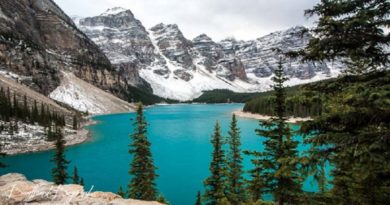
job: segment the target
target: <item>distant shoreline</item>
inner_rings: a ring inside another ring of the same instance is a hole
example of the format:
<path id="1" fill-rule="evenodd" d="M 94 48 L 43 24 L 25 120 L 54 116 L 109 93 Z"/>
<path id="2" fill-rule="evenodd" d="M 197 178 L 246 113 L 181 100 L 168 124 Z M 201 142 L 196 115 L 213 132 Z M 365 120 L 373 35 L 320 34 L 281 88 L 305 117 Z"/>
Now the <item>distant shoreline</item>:
<path id="1" fill-rule="evenodd" d="M 258 114 L 253 113 L 245 112 L 241 110 L 237 110 L 232 112 L 233 115 L 234 113 L 237 117 L 246 118 L 260 120 L 267 120 L 271 119 L 272 116 L 270 116 Z M 289 117 L 287 120 L 288 123 L 299 124 L 299 123 L 311 120 L 313 119 L 309 117 L 304 118 L 298 117 Z"/>
<path id="2" fill-rule="evenodd" d="M 88 120 L 83 124 L 82 124 L 81 128 L 77 130 L 73 133 L 65 133 L 64 135 L 65 145 L 66 147 L 81 144 L 87 142 L 91 137 L 90 132 L 86 127 L 97 123 L 97 122 L 88 118 Z M 54 143 L 54 141 L 48 141 L 44 140 L 46 141 L 40 141 L 33 145 L 28 146 L 24 145 L 19 147 L 15 147 L 12 149 L 7 150 L 7 149 L 3 150 L 6 155 L 14 155 L 32 153 L 41 152 L 51 150 L 55 148 Z"/>

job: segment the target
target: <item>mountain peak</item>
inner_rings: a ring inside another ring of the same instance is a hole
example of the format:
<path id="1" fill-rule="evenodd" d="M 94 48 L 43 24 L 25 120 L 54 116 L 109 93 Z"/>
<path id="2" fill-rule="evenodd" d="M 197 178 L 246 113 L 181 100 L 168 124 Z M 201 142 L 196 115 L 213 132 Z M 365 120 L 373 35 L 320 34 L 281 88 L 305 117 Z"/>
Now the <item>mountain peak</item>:
<path id="1" fill-rule="evenodd" d="M 200 34 L 200 35 L 194 38 L 193 41 L 196 42 L 212 42 L 212 40 L 208 35 L 204 34 Z"/>
<path id="2" fill-rule="evenodd" d="M 178 28 L 177 24 L 170 24 L 160 23 L 156 25 L 151 28 L 150 29 L 150 30 L 154 30 L 168 28 L 178 30 Z"/>
<path id="3" fill-rule="evenodd" d="M 130 12 L 130 13 L 132 12 L 128 9 L 127 9 L 120 7 L 116 7 L 108 9 L 103 13 L 99 15 L 102 16 L 116 15 L 120 13 L 126 12 Z"/>

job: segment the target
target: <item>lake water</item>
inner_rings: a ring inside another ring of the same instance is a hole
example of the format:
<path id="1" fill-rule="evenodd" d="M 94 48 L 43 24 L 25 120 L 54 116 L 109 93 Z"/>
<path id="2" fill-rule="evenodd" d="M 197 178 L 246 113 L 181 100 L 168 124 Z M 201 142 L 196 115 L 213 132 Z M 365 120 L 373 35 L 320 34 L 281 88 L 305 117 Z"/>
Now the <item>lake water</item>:
<path id="1" fill-rule="evenodd" d="M 212 148 L 210 141 L 216 119 L 221 123 L 223 133 L 226 137 L 232 111 L 241 109 L 244 104 L 222 104 L 212 105 L 196 104 L 192 105 L 181 104 L 179 105 L 156 106 L 145 109 L 145 115 L 149 124 L 148 131 L 148 137 L 152 144 L 152 151 L 155 164 L 158 168 L 157 172 L 159 176 L 157 180 L 158 188 L 173 205 L 189 205 L 194 204 L 197 191 L 203 189 L 203 180 L 209 176 L 209 166 Z M 135 117 L 134 113 L 98 116 L 93 119 L 100 122 L 90 127 L 92 138 L 89 142 L 67 148 L 66 156 L 71 162 L 69 169 L 70 173 L 75 165 L 84 179 L 87 191 L 93 186 L 93 190 L 117 192 L 119 186 L 126 187 L 130 177 L 128 173 L 131 157 L 128 152 L 130 140 L 129 135 L 132 131 L 132 121 Z M 50 161 L 53 154 L 52 150 L 37 153 L 9 156 L 2 160 L 11 166 L 0 170 L 0 174 L 11 172 L 16 172 L 24 174 L 30 179 L 38 178 L 51 180 L 50 172 L 53 165 Z M 242 148 L 249 150 L 263 150 L 262 139 L 256 135 L 254 130 L 259 126 L 257 120 L 238 118 L 238 124 L 241 130 Z M 304 185 L 305 190 L 316 191 L 316 186 L 307 179 Z M 251 166 L 248 157 L 245 157 L 244 166 L 247 171 Z M 298 149 L 302 151 L 308 148 L 302 145 Z M 292 128 L 297 129 L 296 124 Z"/>

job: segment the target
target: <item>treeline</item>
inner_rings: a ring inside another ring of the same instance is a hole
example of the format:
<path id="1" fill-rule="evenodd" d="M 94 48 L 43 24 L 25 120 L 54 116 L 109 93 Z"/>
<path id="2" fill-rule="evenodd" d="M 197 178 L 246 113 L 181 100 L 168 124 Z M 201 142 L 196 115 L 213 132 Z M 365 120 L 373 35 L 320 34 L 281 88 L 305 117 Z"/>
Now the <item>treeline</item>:
<path id="1" fill-rule="evenodd" d="M 324 97 L 321 93 L 315 92 L 311 92 L 303 90 L 304 86 L 296 86 L 287 93 L 288 97 L 286 99 L 286 116 L 303 117 L 313 117 L 318 116 L 322 114 L 324 109 Z M 273 116 L 276 114 L 273 109 L 275 105 L 275 97 L 273 96 L 273 92 L 268 92 L 260 96 L 256 97 L 245 103 L 243 111 L 247 112 Z"/>
<path id="2" fill-rule="evenodd" d="M 236 93 L 232 91 L 223 89 L 215 89 L 217 90 L 205 91 L 204 91 L 202 95 L 196 99 L 192 100 L 192 102 L 201 103 L 243 103 L 253 98 L 253 97 L 258 95 L 260 93 Z"/>
<path id="3" fill-rule="evenodd" d="M 5 122 L 16 121 L 20 121 L 31 124 L 37 123 L 44 127 L 48 127 L 53 124 L 62 127 L 66 124 L 64 115 L 54 111 L 50 110 L 48 106 L 42 103 L 38 104 L 38 103 L 35 99 L 31 107 L 25 94 L 23 97 L 23 101 L 19 101 L 15 93 L 11 94 L 9 87 L 5 91 L 2 86 L 0 89 L 0 119 Z"/>

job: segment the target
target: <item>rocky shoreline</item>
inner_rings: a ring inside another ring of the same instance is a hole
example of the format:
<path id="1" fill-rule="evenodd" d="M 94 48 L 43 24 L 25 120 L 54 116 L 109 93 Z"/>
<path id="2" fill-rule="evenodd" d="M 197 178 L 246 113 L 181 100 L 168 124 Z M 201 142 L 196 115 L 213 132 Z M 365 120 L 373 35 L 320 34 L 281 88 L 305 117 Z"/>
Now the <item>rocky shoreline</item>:
<path id="1" fill-rule="evenodd" d="M 164 205 L 157 202 L 128 199 L 124 199 L 119 195 L 109 192 L 103 192 L 90 190 L 86 193 L 83 186 L 74 184 L 60 185 L 56 185 L 51 182 L 39 179 L 28 181 L 24 175 L 15 173 L 12 173 L 0 176 L 0 205 L 7 205 L 33 204 L 40 205 L 63 205 L 70 204 L 85 205 L 89 204 L 110 205 Z"/>
<path id="2" fill-rule="evenodd" d="M 3 140 L 7 142 L 2 142 L 2 152 L 8 155 L 12 155 L 43 151 L 54 149 L 54 142 L 46 140 L 46 137 L 43 130 L 39 126 L 35 127 L 30 125 L 26 127 L 31 128 L 23 131 L 28 132 L 28 136 L 19 136 L 18 139 L 15 139 L 15 136 L 7 137 L 1 137 L 2 141 Z M 74 130 L 67 128 L 64 129 L 64 138 L 66 146 L 70 146 L 80 144 L 85 142 L 90 139 L 90 134 L 86 127 L 94 124 L 97 122 L 88 119 L 88 121 L 82 125 L 79 130 Z M 30 131 L 34 128 L 34 132 Z"/>
<path id="3" fill-rule="evenodd" d="M 238 117 L 253 119 L 260 120 L 267 120 L 271 119 L 272 116 L 270 116 L 258 114 L 251 113 L 242 111 L 243 110 L 238 110 L 233 112 L 233 114 L 234 114 Z M 313 119 L 309 117 L 306 118 L 294 117 L 293 117 L 289 117 L 287 120 L 288 123 L 297 124 L 301 123 L 299 122 L 303 122 L 308 121 Z"/>

